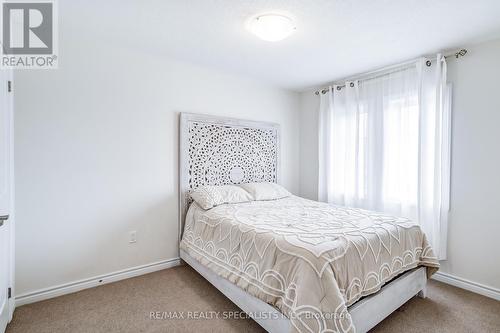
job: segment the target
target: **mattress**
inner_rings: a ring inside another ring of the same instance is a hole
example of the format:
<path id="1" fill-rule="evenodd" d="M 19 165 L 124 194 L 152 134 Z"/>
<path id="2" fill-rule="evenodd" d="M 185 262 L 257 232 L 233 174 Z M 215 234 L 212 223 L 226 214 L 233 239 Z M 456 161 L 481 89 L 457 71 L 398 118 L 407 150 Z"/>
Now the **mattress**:
<path id="1" fill-rule="evenodd" d="M 438 269 L 439 263 L 419 225 L 408 219 L 375 212 L 332 205 L 292 196 L 283 199 L 268 201 L 257 201 L 221 205 L 205 211 L 194 202 L 187 212 L 181 248 L 199 262 L 252 295 L 276 308 L 290 319 L 294 330 L 300 332 L 355 332 L 347 308 L 361 298 L 377 292 L 384 284 L 403 272 L 419 266 L 426 266 L 428 277 Z"/>

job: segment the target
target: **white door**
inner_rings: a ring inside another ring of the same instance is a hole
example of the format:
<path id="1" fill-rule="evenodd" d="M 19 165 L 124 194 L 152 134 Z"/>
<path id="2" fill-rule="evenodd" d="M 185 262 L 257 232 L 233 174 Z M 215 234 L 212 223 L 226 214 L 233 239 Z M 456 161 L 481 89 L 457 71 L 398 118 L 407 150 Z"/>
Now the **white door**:
<path id="1" fill-rule="evenodd" d="M 13 260 L 13 234 L 14 230 L 13 221 L 13 162 L 12 136 L 13 132 L 12 119 L 13 121 L 11 84 L 12 80 L 10 71 L 0 70 L 0 332 L 4 332 L 6 326 L 11 317 L 11 301 L 8 291 L 12 284 L 13 270 L 12 264 Z"/>
<path id="2" fill-rule="evenodd" d="M 8 221 L 2 220 L 0 224 L 4 223 L 0 228 L 0 332 L 4 332 L 7 324 L 9 320 L 9 304 L 8 293 L 10 269 L 9 258 L 9 253 L 8 248 L 9 244 L 8 231 L 7 225 Z"/>

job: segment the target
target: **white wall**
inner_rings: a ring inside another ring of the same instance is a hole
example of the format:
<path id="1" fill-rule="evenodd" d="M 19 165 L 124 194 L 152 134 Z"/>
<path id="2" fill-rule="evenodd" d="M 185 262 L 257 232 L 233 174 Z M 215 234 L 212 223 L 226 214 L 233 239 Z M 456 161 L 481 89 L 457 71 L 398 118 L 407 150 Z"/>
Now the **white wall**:
<path id="1" fill-rule="evenodd" d="M 447 273 L 500 289 L 500 215 L 498 211 L 500 200 L 500 89 L 500 39 L 491 42 L 468 47 L 469 54 L 459 61 L 449 61 L 449 80 L 453 83 L 454 89 L 453 108 L 451 206 L 449 227 L 448 260 L 442 263 L 442 270 Z"/>
<path id="2" fill-rule="evenodd" d="M 131 45 L 115 45 L 111 38 L 87 34 L 85 26 L 69 25 L 70 17 L 60 15 L 67 20 L 60 23 L 60 68 L 56 70 L 18 71 L 15 77 L 15 141 L 17 230 L 16 241 L 16 295 L 21 294 L 140 265 L 177 257 L 177 220 L 178 112 L 192 112 L 281 123 L 282 143 L 282 183 L 294 193 L 299 192 L 298 111 L 298 94 L 215 71 L 171 60 L 151 50 L 137 50 Z M 128 233 L 136 229 L 138 243 L 128 244 Z"/>
<path id="3" fill-rule="evenodd" d="M 448 260 L 442 262 L 441 271 L 468 280 L 496 288 L 500 288 L 500 215 L 497 208 L 500 203 L 500 132 L 499 128 L 500 120 L 500 39 L 490 42 L 468 47 L 469 52 L 466 57 L 459 60 L 451 59 L 448 63 L 448 76 L 454 87 L 453 110 L 451 205 L 449 227 Z M 319 99 L 310 90 L 301 94 L 301 113 L 300 117 L 301 135 L 300 194 L 309 198 L 317 199 L 317 128 L 317 113 Z"/>
<path id="4" fill-rule="evenodd" d="M 303 92 L 300 96 L 300 147 L 300 196 L 307 198 L 317 200 L 318 166 L 318 119 L 319 97 L 314 94 L 314 90 Z"/>

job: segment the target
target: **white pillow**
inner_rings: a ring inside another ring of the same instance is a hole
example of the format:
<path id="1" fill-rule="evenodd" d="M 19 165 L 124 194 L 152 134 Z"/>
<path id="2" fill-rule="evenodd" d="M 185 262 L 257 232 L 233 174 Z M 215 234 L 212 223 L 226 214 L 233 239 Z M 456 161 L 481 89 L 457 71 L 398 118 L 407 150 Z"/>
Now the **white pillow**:
<path id="1" fill-rule="evenodd" d="M 289 192 L 283 187 L 275 183 L 263 182 L 259 183 L 253 183 L 241 184 L 240 186 L 248 192 L 253 198 L 253 200 L 274 200 L 282 198 L 291 196 L 291 193 Z"/>
<path id="2" fill-rule="evenodd" d="M 252 197 L 248 192 L 241 188 L 235 185 L 224 185 L 220 186 L 202 186 L 195 189 L 191 194 L 192 199 L 197 203 L 204 209 L 209 209 L 216 206 L 227 203 L 236 203 L 252 201 Z"/>

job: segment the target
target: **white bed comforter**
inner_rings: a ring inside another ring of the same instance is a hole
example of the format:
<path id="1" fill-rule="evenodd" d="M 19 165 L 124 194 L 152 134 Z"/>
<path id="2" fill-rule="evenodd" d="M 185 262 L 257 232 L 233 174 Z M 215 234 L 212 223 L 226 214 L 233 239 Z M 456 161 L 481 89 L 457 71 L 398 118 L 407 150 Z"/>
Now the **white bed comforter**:
<path id="1" fill-rule="evenodd" d="M 364 210 L 334 206 L 293 196 L 273 201 L 255 201 L 244 203 L 222 205 L 208 210 L 201 209 L 196 203 L 192 204 L 187 214 L 181 248 L 201 263 L 254 296 L 277 308 L 291 320 L 294 330 L 301 332 L 351 332 L 355 330 L 346 308 L 362 297 L 377 292 L 383 284 L 405 271 L 421 265 L 428 266 L 428 277 L 439 268 L 438 261 L 419 226 L 410 220 Z"/>

